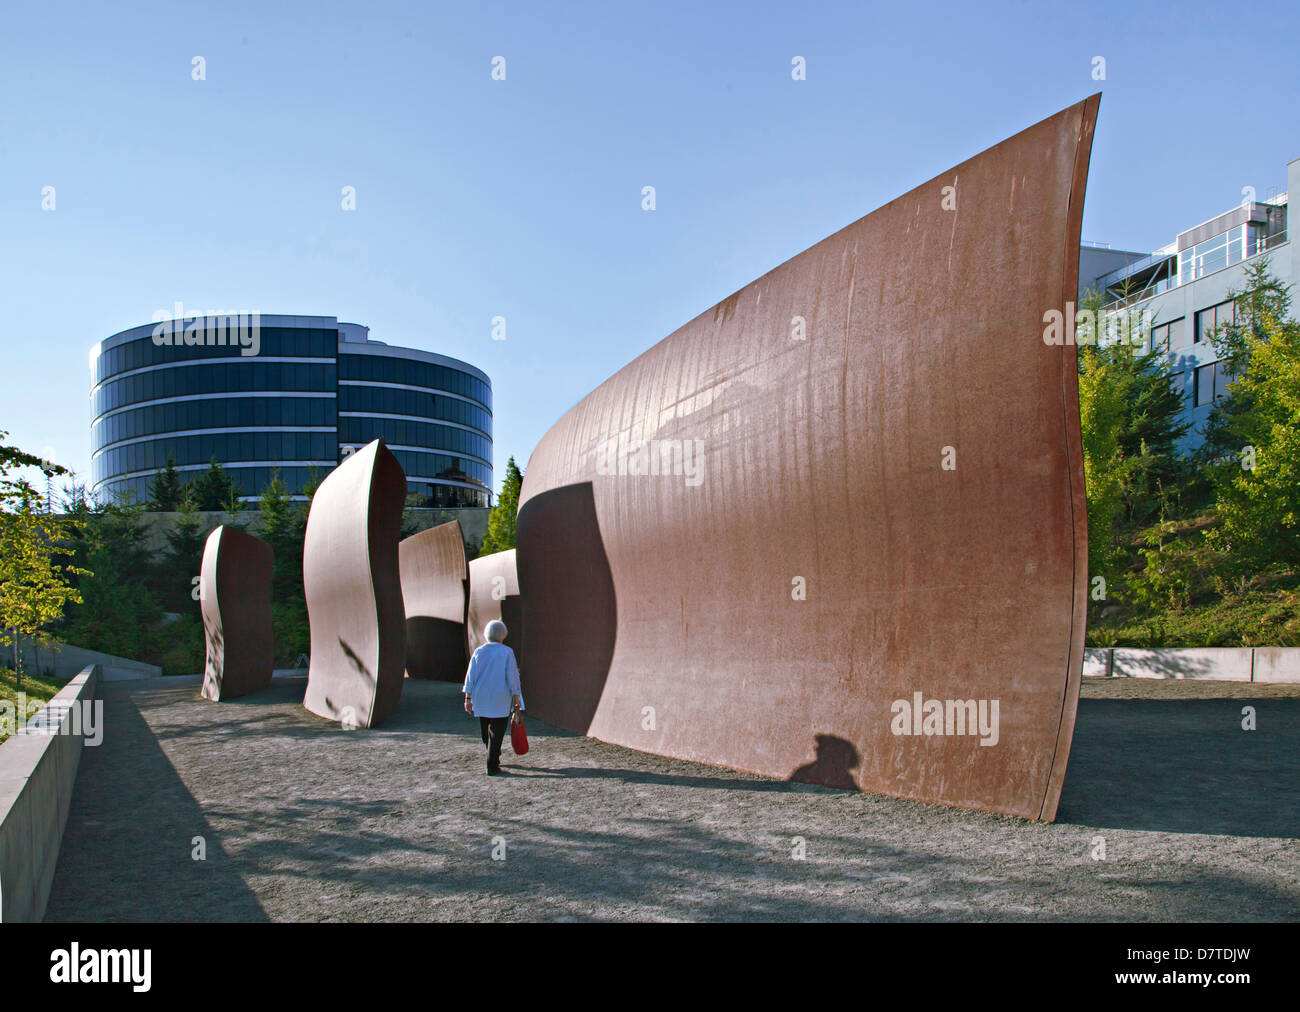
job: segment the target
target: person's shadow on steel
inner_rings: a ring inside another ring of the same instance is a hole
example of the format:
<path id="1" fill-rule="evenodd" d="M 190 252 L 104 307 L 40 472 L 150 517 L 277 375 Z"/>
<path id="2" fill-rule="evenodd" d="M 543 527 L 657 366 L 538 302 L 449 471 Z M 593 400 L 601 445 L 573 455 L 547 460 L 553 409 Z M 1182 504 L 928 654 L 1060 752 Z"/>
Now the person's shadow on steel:
<path id="1" fill-rule="evenodd" d="M 859 767 L 860 757 L 854 745 L 847 740 L 834 735 L 820 734 L 816 736 L 816 757 L 813 761 L 798 768 L 788 777 L 790 781 L 828 786 L 849 790 L 858 790 L 859 786 L 851 771 Z"/>

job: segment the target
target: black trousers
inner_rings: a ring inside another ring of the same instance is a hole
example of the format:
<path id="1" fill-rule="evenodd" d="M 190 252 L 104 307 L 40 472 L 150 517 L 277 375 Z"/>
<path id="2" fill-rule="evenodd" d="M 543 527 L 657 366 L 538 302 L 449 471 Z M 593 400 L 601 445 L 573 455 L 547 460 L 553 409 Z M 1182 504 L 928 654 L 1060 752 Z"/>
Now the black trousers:
<path id="1" fill-rule="evenodd" d="M 489 772 L 496 772 L 500 767 L 500 758 L 504 737 L 508 730 L 510 722 L 510 716 L 504 716 L 495 718 L 479 717 L 483 742 L 488 748 L 487 768 Z"/>

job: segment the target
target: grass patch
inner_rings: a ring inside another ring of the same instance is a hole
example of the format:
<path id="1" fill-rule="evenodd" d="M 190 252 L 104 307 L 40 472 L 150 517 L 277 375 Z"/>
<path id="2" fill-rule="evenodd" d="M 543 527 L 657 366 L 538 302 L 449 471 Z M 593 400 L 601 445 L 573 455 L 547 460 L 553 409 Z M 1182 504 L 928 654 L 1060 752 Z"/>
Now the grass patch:
<path id="1" fill-rule="evenodd" d="M 8 668 L 0 668 L 0 699 L 8 699 L 17 710 L 19 699 L 19 693 L 25 693 L 27 703 L 38 701 L 43 704 L 47 702 L 66 684 L 66 680 L 47 678 L 24 673 L 20 687 L 15 672 Z M 9 736 L 11 729 L 0 722 L 0 744 Z"/>
<path id="2" fill-rule="evenodd" d="M 1145 538 L 1150 530 L 1130 532 L 1124 546 L 1128 566 L 1107 601 L 1089 601 L 1087 645 L 1091 647 L 1242 647 L 1265 646 L 1300 647 L 1300 571 L 1281 566 L 1248 576 L 1229 577 L 1224 557 L 1214 555 L 1203 535 L 1217 524 L 1213 514 L 1202 514 L 1168 523 L 1158 546 Z"/>

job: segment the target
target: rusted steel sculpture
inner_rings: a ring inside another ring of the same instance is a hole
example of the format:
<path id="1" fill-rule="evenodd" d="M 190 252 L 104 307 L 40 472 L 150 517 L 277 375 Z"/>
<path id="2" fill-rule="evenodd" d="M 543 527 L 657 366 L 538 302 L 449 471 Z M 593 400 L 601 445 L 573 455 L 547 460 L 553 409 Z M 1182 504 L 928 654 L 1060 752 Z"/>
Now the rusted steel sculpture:
<path id="1" fill-rule="evenodd" d="M 516 549 L 511 549 L 472 559 L 469 564 L 469 586 L 467 628 L 470 654 L 485 643 L 484 630 L 488 622 L 498 618 L 506 624 L 508 632 L 504 642 L 515 650 L 517 657 L 521 655 L 524 637 L 524 626 L 516 564 Z"/>
<path id="2" fill-rule="evenodd" d="M 356 727 L 374 727 L 396 709 L 401 694 L 405 664 L 405 624 L 398 558 L 399 531 L 406 492 L 406 478 L 397 460 L 379 439 L 346 458 L 320 485 L 312 501 L 304 540 L 304 588 L 310 626 L 311 652 L 304 706 L 311 712 Z"/>
<path id="3" fill-rule="evenodd" d="M 271 607 L 273 551 L 269 544 L 235 527 L 223 524 L 210 533 L 205 543 L 200 576 L 200 603 L 206 643 L 205 671 L 200 695 L 214 701 L 228 700 L 264 689 L 271 681 L 274 665 L 274 637 Z"/>
<path id="4" fill-rule="evenodd" d="M 469 577 L 461 525 L 457 520 L 421 532 L 401 541 L 399 547 L 399 561 L 405 616 L 406 640 L 406 673 L 413 678 L 461 682 L 464 678 L 468 659 L 466 632 L 467 600 Z"/>
<path id="5" fill-rule="evenodd" d="M 542 720 L 636 749 L 775 776 L 1049 820 L 1055 815 L 1073 731 L 1081 668 L 1085 610 L 1086 528 L 1075 348 L 1048 321 L 1073 313 L 1085 182 L 1098 101 L 1095 95 L 942 174 L 794 257 L 687 324 L 621 370 L 568 412 L 540 441 L 526 470 L 516 533 L 527 640 L 520 660 L 531 710 Z"/>

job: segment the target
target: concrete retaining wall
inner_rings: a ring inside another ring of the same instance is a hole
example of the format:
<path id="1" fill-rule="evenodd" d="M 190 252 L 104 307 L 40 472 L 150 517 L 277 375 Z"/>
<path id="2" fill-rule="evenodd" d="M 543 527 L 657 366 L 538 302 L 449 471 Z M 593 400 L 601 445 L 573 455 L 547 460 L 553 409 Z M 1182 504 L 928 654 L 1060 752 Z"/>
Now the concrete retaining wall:
<path id="1" fill-rule="evenodd" d="M 76 723 L 70 708 L 94 697 L 99 671 L 93 664 L 74 677 L 45 707 L 25 732 L 14 734 L 0 746 L 0 922 L 41 922 L 45 913 L 83 747 L 83 735 L 66 733 Z"/>
<path id="2" fill-rule="evenodd" d="M 70 679 L 89 666 L 97 664 L 100 668 L 100 677 L 105 681 L 162 677 L 162 670 L 160 666 L 61 643 L 56 643 L 36 649 L 31 640 L 24 640 L 21 649 L 25 671 L 34 672 L 52 670 L 56 679 Z"/>
<path id="3" fill-rule="evenodd" d="M 1300 648 L 1176 648 L 1161 649 L 1103 648 L 1085 650 L 1084 675 L 1091 677 L 1120 677 L 1198 679 L 1267 683 L 1274 682 L 1300 682 Z"/>
<path id="4" fill-rule="evenodd" d="M 1112 649 L 1097 649 L 1089 648 L 1084 650 L 1083 677 L 1109 677 L 1112 673 Z"/>
<path id="5" fill-rule="evenodd" d="M 403 516 L 403 527 L 411 526 L 418 532 L 454 519 L 460 522 L 468 551 L 476 555 L 486 533 L 490 508 L 420 509 L 406 511 Z M 157 560 L 168 550 L 167 533 L 174 528 L 181 514 L 173 512 L 147 512 L 142 514 L 140 522 L 145 534 L 146 548 Z M 234 522 L 256 536 L 262 536 L 263 518 L 256 504 L 249 504 L 249 508 L 240 512 Z M 231 521 L 229 515 L 223 512 L 200 512 L 194 514 L 199 523 L 199 530 L 204 537 L 217 526 Z M 199 560 L 195 559 L 194 575 L 198 575 Z"/>
<path id="6" fill-rule="evenodd" d="M 1254 648 L 1254 681 L 1263 682 L 1277 682 L 1300 683 L 1300 648 Z"/>

